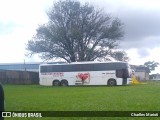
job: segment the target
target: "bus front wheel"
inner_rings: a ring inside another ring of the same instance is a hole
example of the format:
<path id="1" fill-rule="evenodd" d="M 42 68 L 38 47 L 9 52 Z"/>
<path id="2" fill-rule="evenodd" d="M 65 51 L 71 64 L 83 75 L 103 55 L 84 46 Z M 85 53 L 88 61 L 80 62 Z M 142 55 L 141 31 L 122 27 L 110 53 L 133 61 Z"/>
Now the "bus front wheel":
<path id="1" fill-rule="evenodd" d="M 53 86 L 59 86 L 60 85 L 60 81 L 58 80 L 54 80 L 53 82 Z"/>
<path id="2" fill-rule="evenodd" d="M 109 79 L 107 83 L 107 85 L 111 86 L 115 86 L 116 84 L 116 80 L 114 79 Z"/>

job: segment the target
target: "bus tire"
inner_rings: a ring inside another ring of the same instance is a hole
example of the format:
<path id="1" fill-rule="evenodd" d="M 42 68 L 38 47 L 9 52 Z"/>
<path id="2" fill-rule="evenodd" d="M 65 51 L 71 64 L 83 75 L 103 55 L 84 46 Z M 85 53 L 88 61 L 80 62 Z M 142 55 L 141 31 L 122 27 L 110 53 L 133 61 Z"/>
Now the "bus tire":
<path id="1" fill-rule="evenodd" d="M 63 80 L 62 79 L 60 83 L 61 85 L 62 86 L 68 86 L 68 81 L 64 79 Z"/>
<path id="2" fill-rule="evenodd" d="M 58 80 L 54 80 L 52 84 L 54 86 L 60 86 L 60 81 Z"/>
<path id="3" fill-rule="evenodd" d="M 112 86 L 116 86 L 117 84 L 115 79 L 109 79 L 107 83 L 107 85 Z"/>

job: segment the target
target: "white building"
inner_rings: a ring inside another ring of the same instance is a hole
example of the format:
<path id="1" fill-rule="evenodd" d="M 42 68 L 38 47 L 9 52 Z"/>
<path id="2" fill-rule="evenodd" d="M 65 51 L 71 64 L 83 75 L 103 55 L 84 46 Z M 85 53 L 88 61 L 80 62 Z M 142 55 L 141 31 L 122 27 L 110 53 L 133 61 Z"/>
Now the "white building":
<path id="1" fill-rule="evenodd" d="M 149 68 L 142 65 L 139 66 L 135 65 L 131 65 L 131 70 L 132 68 L 135 72 L 135 75 L 138 80 L 141 81 L 149 80 L 149 75 L 150 71 Z"/>

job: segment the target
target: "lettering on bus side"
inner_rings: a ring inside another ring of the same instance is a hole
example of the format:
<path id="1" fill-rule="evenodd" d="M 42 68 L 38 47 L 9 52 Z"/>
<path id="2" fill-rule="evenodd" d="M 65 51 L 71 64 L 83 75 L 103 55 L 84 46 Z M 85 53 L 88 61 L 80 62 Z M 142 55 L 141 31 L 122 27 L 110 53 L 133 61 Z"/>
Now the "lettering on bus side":
<path id="1" fill-rule="evenodd" d="M 63 77 L 64 75 L 64 73 L 62 72 L 50 72 L 48 73 L 41 73 L 41 75 L 52 75 L 54 77 Z"/>
<path id="2" fill-rule="evenodd" d="M 104 73 L 107 74 L 116 74 L 114 73 Z"/>
<path id="3" fill-rule="evenodd" d="M 63 77 L 64 75 L 64 73 L 62 72 L 55 72 L 51 75 L 53 75 L 53 77 Z"/>

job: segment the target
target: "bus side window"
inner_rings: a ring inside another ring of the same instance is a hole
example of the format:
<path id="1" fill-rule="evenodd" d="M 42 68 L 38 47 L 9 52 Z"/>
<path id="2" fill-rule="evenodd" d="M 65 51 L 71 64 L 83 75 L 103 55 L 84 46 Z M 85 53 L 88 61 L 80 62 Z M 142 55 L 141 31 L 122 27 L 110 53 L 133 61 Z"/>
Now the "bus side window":
<path id="1" fill-rule="evenodd" d="M 95 71 L 101 71 L 105 70 L 105 68 L 106 66 L 102 63 L 98 64 L 94 64 L 93 69 Z"/>
<path id="2" fill-rule="evenodd" d="M 52 72 L 53 67 L 51 66 L 47 66 L 47 72 Z"/>
<path id="3" fill-rule="evenodd" d="M 81 67 L 82 69 L 81 65 L 77 65 L 79 64 L 75 65 L 77 64 L 73 65 L 72 66 L 72 71 L 76 72 L 74 71 L 78 72 L 76 71 L 81 71 Z"/>
<path id="4" fill-rule="evenodd" d="M 87 64 L 89 65 L 85 64 L 87 65 L 82 64 L 82 71 L 93 71 L 93 65 L 91 64 Z"/>
<path id="5" fill-rule="evenodd" d="M 41 73 L 46 72 L 47 72 L 47 66 L 41 66 L 40 71 Z"/>
<path id="6" fill-rule="evenodd" d="M 119 78 L 125 78 L 129 77 L 128 73 L 129 74 L 127 71 L 127 69 L 119 69 L 117 70 L 116 71 L 116 76 Z"/>
<path id="7" fill-rule="evenodd" d="M 122 69 L 118 69 L 117 71 L 116 69 L 116 77 L 121 78 L 123 77 L 123 73 Z"/>
<path id="8" fill-rule="evenodd" d="M 121 77 L 126 78 L 130 76 L 128 70 L 129 69 L 122 69 L 123 73 L 123 76 Z"/>
<path id="9" fill-rule="evenodd" d="M 56 65 L 52 66 L 52 72 L 62 72 L 62 66 L 60 65 Z"/>
<path id="10" fill-rule="evenodd" d="M 72 71 L 73 65 L 63 65 L 62 68 L 62 72 L 72 72 L 73 70 Z"/>

